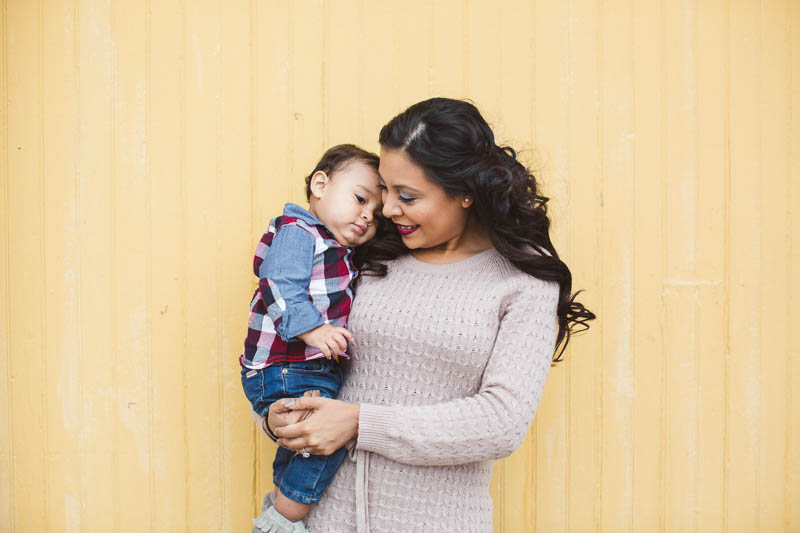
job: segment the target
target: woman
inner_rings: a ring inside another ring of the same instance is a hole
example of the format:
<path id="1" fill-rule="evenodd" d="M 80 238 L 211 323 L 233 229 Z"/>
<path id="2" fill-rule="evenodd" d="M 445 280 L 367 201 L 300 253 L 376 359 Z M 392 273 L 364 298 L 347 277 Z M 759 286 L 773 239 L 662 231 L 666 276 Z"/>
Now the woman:
<path id="1" fill-rule="evenodd" d="M 514 149 L 495 145 L 493 132 L 474 105 L 463 101 L 435 98 L 415 104 L 386 124 L 380 132 L 383 215 L 394 223 L 402 240 L 379 252 L 385 267 L 361 278 L 348 325 L 354 339 L 350 346 L 352 358 L 338 399 L 304 398 L 273 404 L 267 422 L 283 447 L 326 455 L 349 443 L 352 461 L 345 461 L 322 499 L 306 519 L 314 532 L 492 531 L 492 503 L 488 492 L 492 460 L 510 455 L 526 436 L 553 360 L 558 361 L 572 333 L 595 317 L 571 295 L 571 274 L 551 244 L 545 197 L 538 194 L 534 176 L 516 160 Z M 304 421 L 286 426 L 281 418 L 289 410 L 305 410 L 314 413 Z"/>

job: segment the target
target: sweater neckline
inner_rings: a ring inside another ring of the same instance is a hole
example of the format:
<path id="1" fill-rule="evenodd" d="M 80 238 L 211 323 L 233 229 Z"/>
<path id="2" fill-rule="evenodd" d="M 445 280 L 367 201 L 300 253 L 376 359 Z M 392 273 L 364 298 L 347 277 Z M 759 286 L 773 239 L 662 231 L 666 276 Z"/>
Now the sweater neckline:
<path id="1" fill-rule="evenodd" d="M 429 263 L 421 261 L 409 253 L 404 256 L 400 259 L 400 263 L 416 271 L 426 273 L 455 273 L 477 269 L 489 264 L 495 258 L 501 254 L 493 247 L 488 248 L 488 249 L 456 262 L 439 264 L 440 263 Z"/>

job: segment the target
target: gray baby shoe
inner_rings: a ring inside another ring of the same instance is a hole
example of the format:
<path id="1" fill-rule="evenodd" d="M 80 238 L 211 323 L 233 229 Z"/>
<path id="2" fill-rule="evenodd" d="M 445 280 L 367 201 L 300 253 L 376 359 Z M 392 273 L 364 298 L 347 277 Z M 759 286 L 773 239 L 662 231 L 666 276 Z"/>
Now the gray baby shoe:
<path id="1" fill-rule="evenodd" d="M 267 510 L 267 508 L 274 506 L 276 496 L 274 491 L 269 491 L 265 496 L 263 501 L 262 508 L 261 507 L 262 512 Z"/>
<path id="2" fill-rule="evenodd" d="M 312 533 L 305 526 L 302 521 L 292 522 L 278 512 L 273 505 L 268 507 L 263 513 L 253 520 L 254 525 L 253 533 Z"/>

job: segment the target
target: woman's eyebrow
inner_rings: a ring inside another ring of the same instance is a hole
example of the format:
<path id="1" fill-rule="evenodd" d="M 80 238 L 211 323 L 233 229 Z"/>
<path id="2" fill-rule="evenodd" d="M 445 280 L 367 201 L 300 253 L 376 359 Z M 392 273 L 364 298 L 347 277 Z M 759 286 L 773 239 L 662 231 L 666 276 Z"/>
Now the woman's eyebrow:
<path id="1" fill-rule="evenodd" d="M 392 188 L 398 190 L 404 190 L 415 193 L 419 194 L 422 192 L 419 190 L 414 188 L 407 185 L 401 184 L 397 184 L 399 185 L 393 185 Z"/>

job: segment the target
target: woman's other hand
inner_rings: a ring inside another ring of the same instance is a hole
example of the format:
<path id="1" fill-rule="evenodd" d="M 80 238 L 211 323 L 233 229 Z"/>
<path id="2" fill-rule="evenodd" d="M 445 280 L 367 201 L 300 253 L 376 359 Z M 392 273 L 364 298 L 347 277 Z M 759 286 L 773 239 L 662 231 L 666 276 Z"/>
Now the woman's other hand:
<path id="1" fill-rule="evenodd" d="M 279 400 L 273 404 L 276 416 L 284 416 L 293 411 L 312 411 L 311 415 L 298 423 L 277 427 L 273 426 L 275 435 L 279 437 L 277 444 L 296 451 L 304 450 L 315 455 L 329 455 L 358 437 L 359 404 L 350 403 L 323 397 L 304 397 L 292 400 Z M 272 407 L 269 414 L 272 418 Z"/>
<path id="2" fill-rule="evenodd" d="M 277 428 L 297 423 L 305 419 L 311 414 L 311 410 L 295 409 L 296 410 L 286 409 L 283 405 L 284 402 L 289 401 L 284 399 L 274 402 L 270 407 L 268 415 L 268 420 L 269 428 L 274 431 Z M 319 397 L 320 393 L 317 389 L 305 392 L 303 397 Z"/>

